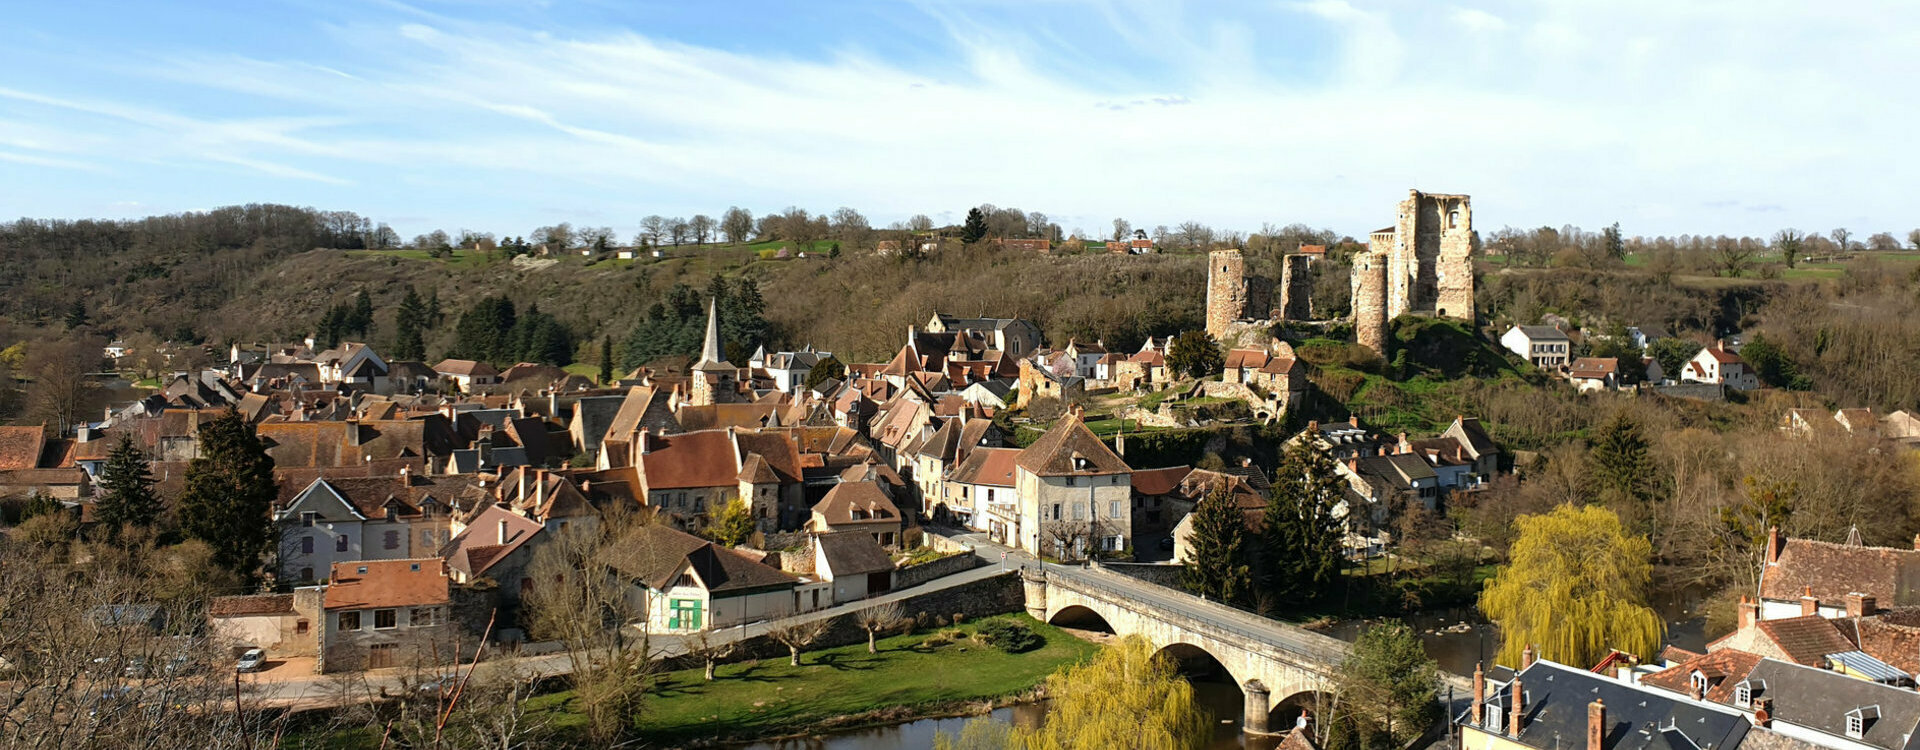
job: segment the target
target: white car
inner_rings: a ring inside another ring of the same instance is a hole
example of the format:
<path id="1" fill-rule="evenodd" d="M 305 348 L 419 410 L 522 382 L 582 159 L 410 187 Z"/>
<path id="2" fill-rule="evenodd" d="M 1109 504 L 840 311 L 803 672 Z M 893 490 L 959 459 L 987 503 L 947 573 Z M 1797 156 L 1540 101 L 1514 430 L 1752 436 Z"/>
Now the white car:
<path id="1" fill-rule="evenodd" d="M 263 669 L 266 659 L 266 654 L 263 648 L 251 648 L 240 656 L 236 666 L 237 671 L 243 673 L 255 672 Z"/>

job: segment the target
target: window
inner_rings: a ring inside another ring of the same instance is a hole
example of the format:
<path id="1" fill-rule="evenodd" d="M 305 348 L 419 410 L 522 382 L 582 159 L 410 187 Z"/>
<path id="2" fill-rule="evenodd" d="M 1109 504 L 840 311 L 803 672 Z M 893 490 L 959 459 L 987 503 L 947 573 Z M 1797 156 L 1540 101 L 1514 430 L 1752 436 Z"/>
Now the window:
<path id="1" fill-rule="evenodd" d="M 310 626 L 309 620 L 301 619 L 296 622 L 296 635 L 305 635 L 309 632 Z"/>
<path id="2" fill-rule="evenodd" d="M 1073 520 L 1077 521 L 1081 521 L 1085 520 L 1086 507 L 1082 504 L 1077 502 L 1072 504 Z"/>
<path id="3" fill-rule="evenodd" d="M 305 581 L 309 581 L 313 580 L 313 568 L 309 567 L 304 567 L 300 569 L 300 580 Z"/>
<path id="4" fill-rule="evenodd" d="M 360 613 L 356 611 L 340 613 L 338 617 L 339 629 L 343 631 L 356 631 L 361 628 Z"/>
<path id="5" fill-rule="evenodd" d="M 1066 485 L 1070 487 L 1077 486 L 1077 477 L 1071 476 L 1066 477 Z"/>
<path id="6" fill-rule="evenodd" d="M 312 554 L 314 551 L 314 544 L 313 537 L 309 536 L 301 537 L 301 554 Z"/>
<path id="7" fill-rule="evenodd" d="M 1690 680 L 1692 688 L 1703 696 L 1710 687 L 1708 679 L 1702 672 L 1696 671 L 1692 673 Z"/>
<path id="8" fill-rule="evenodd" d="M 1502 723 L 1504 711 L 1503 707 L 1489 702 L 1483 711 L 1483 728 L 1490 732 L 1498 734 L 1503 732 Z"/>
<path id="9" fill-rule="evenodd" d="M 1743 681 L 1736 686 L 1735 697 L 1735 704 L 1742 707 L 1749 707 L 1752 703 L 1752 684 L 1748 681 Z"/>
<path id="10" fill-rule="evenodd" d="M 1118 501 L 1109 501 L 1109 516 L 1116 519 L 1122 517 L 1122 504 Z"/>
<path id="11" fill-rule="evenodd" d="M 688 599 L 671 599 L 670 604 L 671 615 L 667 623 L 670 629 L 689 630 L 699 630 L 702 626 L 702 609 L 700 600 Z"/>
<path id="12" fill-rule="evenodd" d="M 311 527 L 315 525 L 317 521 L 317 512 L 303 512 L 300 517 L 302 526 L 307 527 Z"/>
<path id="13" fill-rule="evenodd" d="M 697 587 L 698 583 L 692 575 L 683 573 L 676 581 L 674 585 L 677 587 Z"/>
<path id="14" fill-rule="evenodd" d="M 1855 739 L 1862 739 L 1866 730 L 1879 716 L 1879 709 L 1877 705 L 1855 708 L 1846 714 L 1846 733 L 1848 737 Z"/>
<path id="15" fill-rule="evenodd" d="M 397 610 L 393 609 L 374 610 L 373 625 L 375 629 L 390 629 L 397 627 Z"/>
<path id="16" fill-rule="evenodd" d="M 385 520 L 389 522 L 393 522 L 397 521 L 398 515 L 397 509 L 390 506 L 385 511 Z"/>
<path id="17" fill-rule="evenodd" d="M 356 566 L 357 574 L 361 575 L 365 575 L 368 570 L 366 566 L 362 565 L 363 566 Z"/>
<path id="18" fill-rule="evenodd" d="M 345 552 L 349 551 L 349 537 L 345 535 L 339 535 L 336 540 L 336 552 Z"/>
<path id="19" fill-rule="evenodd" d="M 434 533 L 430 530 L 421 531 L 420 537 L 422 548 L 430 548 L 434 547 Z"/>
<path id="20" fill-rule="evenodd" d="M 389 550 L 395 550 L 399 548 L 400 544 L 400 532 L 391 530 L 384 533 L 384 549 Z"/>
<path id="21" fill-rule="evenodd" d="M 410 566 L 410 572 L 420 572 L 421 568 L 419 563 L 411 563 Z"/>

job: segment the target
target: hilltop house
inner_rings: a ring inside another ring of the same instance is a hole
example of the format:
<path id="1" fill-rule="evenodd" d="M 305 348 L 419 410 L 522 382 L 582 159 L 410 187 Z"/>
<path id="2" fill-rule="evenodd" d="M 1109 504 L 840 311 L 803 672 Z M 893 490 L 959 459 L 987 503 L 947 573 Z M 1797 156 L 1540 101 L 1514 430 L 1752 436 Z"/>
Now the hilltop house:
<path id="1" fill-rule="evenodd" d="M 1736 353 L 1727 349 L 1726 342 L 1722 340 L 1700 351 L 1681 369 L 1681 381 L 1723 385 L 1736 390 L 1753 390 L 1760 386 L 1757 375 Z"/>
<path id="2" fill-rule="evenodd" d="M 1557 370 L 1569 364 L 1571 341 L 1565 332 L 1553 326 L 1514 326 L 1501 336 L 1501 345 L 1538 368 L 1545 370 Z"/>

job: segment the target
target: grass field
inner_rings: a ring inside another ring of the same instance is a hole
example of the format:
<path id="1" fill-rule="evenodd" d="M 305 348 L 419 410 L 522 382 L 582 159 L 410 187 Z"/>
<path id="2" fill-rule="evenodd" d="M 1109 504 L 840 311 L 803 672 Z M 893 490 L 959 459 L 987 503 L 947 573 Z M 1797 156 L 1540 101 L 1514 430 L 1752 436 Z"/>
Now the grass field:
<path id="1" fill-rule="evenodd" d="M 1021 613 L 964 623 L 941 631 L 961 631 L 967 636 L 945 645 L 928 646 L 932 631 L 881 638 L 878 654 L 868 654 L 864 644 L 801 653 L 802 667 L 791 667 L 785 658 L 721 665 L 714 682 L 706 682 L 700 669 L 661 674 L 634 726 L 648 746 L 674 746 L 707 738 L 744 740 L 810 731 L 831 720 L 890 709 L 931 709 L 942 705 L 1008 697 L 1027 692 L 1060 667 L 1088 659 L 1100 648 Z M 1024 653 L 1008 654 L 971 638 L 983 621 L 1003 618 L 1023 622 L 1046 639 L 1043 647 Z M 586 718 L 571 707 L 572 691 L 559 691 L 531 699 L 532 723 L 547 725 L 564 738 L 579 734 Z M 378 748 L 378 734 L 368 731 L 296 738 L 300 747 Z"/>

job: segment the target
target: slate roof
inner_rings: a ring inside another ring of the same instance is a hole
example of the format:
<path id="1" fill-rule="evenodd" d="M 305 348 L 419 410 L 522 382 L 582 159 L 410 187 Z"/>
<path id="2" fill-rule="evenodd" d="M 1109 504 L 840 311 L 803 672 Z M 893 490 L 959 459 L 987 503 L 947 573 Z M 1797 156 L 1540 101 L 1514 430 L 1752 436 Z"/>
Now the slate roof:
<path id="1" fill-rule="evenodd" d="M 635 529 L 603 552 L 603 559 L 617 571 L 655 590 L 667 589 L 683 565 L 691 567 L 710 593 L 719 594 L 791 586 L 800 582 L 798 578 L 700 538 L 659 524 L 652 524 Z"/>
<path id="2" fill-rule="evenodd" d="M 435 557 L 422 559 L 372 560 L 337 562 L 332 565 L 323 606 L 329 610 L 442 605 L 450 601 L 448 579 L 443 559 Z"/>
<path id="3" fill-rule="evenodd" d="M 1743 713 L 1695 703 L 1655 690 L 1645 689 L 1585 671 L 1541 659 L 1517 675 L 1526 696 L 1524 726 L 1514 741 L 1539 750 L 1561 750 L 1583 746 L 1588 728 L 1588 708 L 1594 700 L 1602 701 L 1607 711 L 1602 750 L 1727 750 L 1739 744 L 1750 725 Z M 1499 706 L 1509 706 L 1512 683 L 1508 683 L 1490 700 Z"/>
<path id="4" fill-rule="evenodd" d="M 861 531 L 852 531 L 816 535 L 814 539 L 833 576 L 839 577 L 894 570 L 895 566 L 890 557 L 871 534 Z"/>
<path id="5" fill-rule="evenodd" d="M 1556 327 L 1550 326 L 1516 326 L 1530 341 L 1569 341 L 1567 334 Z"/>
<path id="6" fill-rule="evenodd" d="M 1771 714 L 1775 722 L 1810 728 L 1836 738 L 1846 738 L 1847 712 L 1866 707 L 1876 707 L 1877 718 L 1866 721 L 1862 738 L 1853 741 L 1889 750 L 1902 750 L 1914 746 L 1909 737 L 1920 723 L 1920 692 L 1856 678 L 1831 671 L 1765 658 L 1747 676 L 1748 680 L 1764 681 L 1765 685 L 1754 697 L 1772 699 Z"/>
<path id="7" fill-rule="evenodd" d="M 1920 551 L 1896 548 L 1853 546 L 1803 539 L 1787 539 L 1777 561 L 1763 568 L 1761 595 L 1764 599 L 1798 601 L 1806 590 L 1823 603 L 1839 606 L 1849 593 L 1860 593 L 1874 598 L 1880 607 L 1903 607 L 1920 605 Z"/>
<path id="8" fill-rule="evenodd" d="M 1016 463 L 1019 467 L 1038 476 L 1055 476 L 1130 473 L 1131 468 L 1086 427 L 1078 413 L 1070 413 L 1022 451 Z"/>

